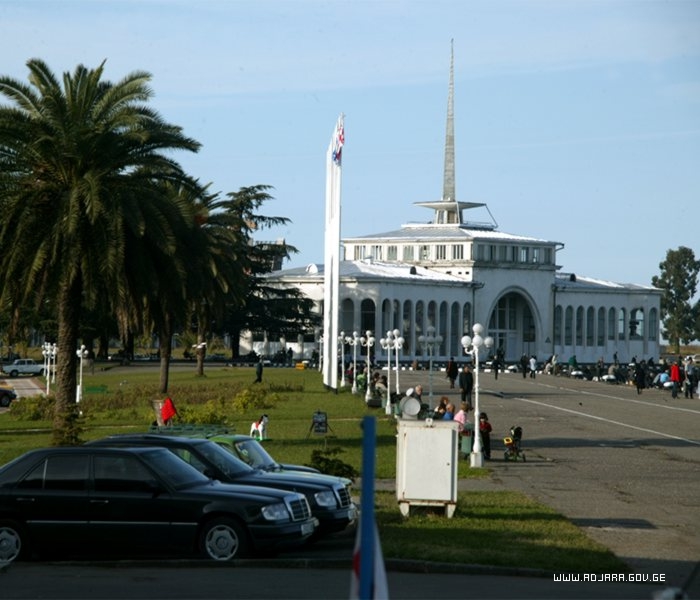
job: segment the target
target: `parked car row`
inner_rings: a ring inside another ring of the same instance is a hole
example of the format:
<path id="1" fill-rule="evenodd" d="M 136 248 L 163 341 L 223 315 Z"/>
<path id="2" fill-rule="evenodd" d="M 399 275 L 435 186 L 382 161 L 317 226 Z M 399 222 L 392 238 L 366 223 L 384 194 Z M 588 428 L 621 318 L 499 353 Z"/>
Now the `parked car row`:
<path id="1" fill-rule="evenodd" d="M 73 553 L 90 556 L 94 554 L 165 556 L 176 553 L 197 554 L 204 558 L 220 561 L 294 548 L 320 536 L 342 530 L 355 521 L 357 511 L 350 497 L 350 480 L 317 473 L 279 469 L 272 471 L 251 467 L 213 440 L 156 434 L 133 434 L 104 438 L 79 447 L 36 449 L 0 467 L 0 566 L 17 559 Z"/>

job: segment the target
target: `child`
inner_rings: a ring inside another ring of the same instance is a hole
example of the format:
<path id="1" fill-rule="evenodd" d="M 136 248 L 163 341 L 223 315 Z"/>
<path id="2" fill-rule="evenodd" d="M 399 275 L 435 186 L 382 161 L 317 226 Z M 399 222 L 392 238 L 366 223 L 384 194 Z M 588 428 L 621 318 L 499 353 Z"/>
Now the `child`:
<path id="1" fill-rule="evenodd" d="M 488 420 L 488 416 L 485 412 L 481 412 L 479 416 L 479 428 L 483 451 L 485 459 L 490 460 L 491 456 L 490 438 L 490 434 L 492 430 L 492 427 Z"/>

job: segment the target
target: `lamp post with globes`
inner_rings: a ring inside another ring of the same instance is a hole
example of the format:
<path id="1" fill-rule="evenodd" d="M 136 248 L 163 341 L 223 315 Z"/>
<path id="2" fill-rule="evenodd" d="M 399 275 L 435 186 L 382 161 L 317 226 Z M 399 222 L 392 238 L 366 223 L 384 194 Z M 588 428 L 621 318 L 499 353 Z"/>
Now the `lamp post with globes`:
<path id="1" fill-rule="evenodd" d="M 341 360 L 341 387 L 346 387 L 345 368 L 345 346 L 348 342 L 349 338 L 346 337 L 344 331 L 341 331 L 338 338 L 338 343 L 340 352 Z"/>
<path id="2" fill-rule="evenodd" d="M 466 353 L 472 353 L 474 360 L 474 394 L 475 402 L 474 444 L 472 452 L 470 456 L 470 467 L 483 467 L 483 451 L 479 423 L 480 408 L 479 399 L 480 395 L 479 376 L 479 354 L 480 348 L 484 346 L 488 348 L 492 347 L 494 342 L 493 338 L 489 336 L 482 338 L 483 326 L 479 323 L 475 323 L 472 328 L 473 332 L 473 337 L 466 335 L 462 337 L 461 342 Z"/>
<path id="3" fill-rule="evenodd" d="M 76 403 L 80 403 L 82 396 L 82 392 L 83 388 L 82 384 L 83 378 L 83 364 L 89 353 L 84 344 L 76 351 L 76 354 L 79 359 L 79 380 L 78 385 L 76 389 Z"/>
<path id="4" fill-rule="evenodd" d="M 424 353 L 427 351 L 429 358 L 429 409 L 433 411 L 433 358 L 437 349 L 439 348 L 443 340 L 442 336 L 435 334 L 436 329 L 432 325 L 426 328 L 427 335 L 422 335 L 418 337 L 418 341 L 422 348 Z"/>
<path id="5" fill-rule="evenodd" d="M 401 350 L 405 341 L 399 329 L 387 330 L 386 337 L 380 340 L 381 347 L 387 350 L 387 368 L 388 372 L 387 381 L 387 395 L 390 396 L 391 392 L 391 372 L 392 368 L 391 351 L 395 350 L 395 358 L 396 380 L 395 384 L 396 394 L 400 395 L 399 370 L 399 350 Z M 387 402 L 386 413 L 391 415 L 391 408 L 387 397 Z"/>
<path id="6" fill-rule="evenodd" d="M 372 334 L 372 330 L 367 330 L 366 335 L 361 338 L 362 346 L 367 348 L 366 363 L 367 363 L 366 388 L 365 401 L 368 402 L 372 399 L 371 382 L 371 349 L 375 342 L 375 338 Z"/>
<path id="7" fill-rule="evenodd" d="M 357 350 L 361 343 L 361 338 L 356 330 L 354 331 L 351 338 L 349 335 L 346 339 L 347 343 L 353 347 L 353 381 L 351 391 L 353 394 L 357 394 Z"/>
<path id="8" fill-rule="evenodd" d="M 45 342 L 43 345 L 42 355 L 44 356 L 45 364 L 46 390 L 46 395 L 49 395 L 52 377 L 52 373 L 55 381 L 55 363 L 57 351 L 56 344 L 54 343 Z"/>

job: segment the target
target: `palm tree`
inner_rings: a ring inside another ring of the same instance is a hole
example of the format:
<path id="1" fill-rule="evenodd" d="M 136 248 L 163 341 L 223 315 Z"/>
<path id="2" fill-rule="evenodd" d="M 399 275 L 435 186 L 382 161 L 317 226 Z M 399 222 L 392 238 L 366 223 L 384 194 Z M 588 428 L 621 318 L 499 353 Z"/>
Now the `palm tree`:
<path id="1" fill-rule="evenodd" d="M 12 308 L 50 296 L 55 299 L 57 309 L 58 347 L 54 444 L 77 443 L 79 430 L 74 426 L 77 352 L 81 307 L 91 307 L 106 293 L 123 322 L 134 322 L 143 306 L 130 304 L 134 301 L 133 278 L 125 277 L 134 267 L 133 247 L 140 242 L 142 251 L 156 251 L 162 259 L 176 254 L 178 238 L 170 212 L 182 208 L 163 197 L 162 182 L 187 182 L 187 177 L 168 153 L 173 150 L 197 151 L 199 143 L 183 135 L 181 129 L 167 123 L 146 105 L 151 96 L 149 74 L 137 70 L 116 83 L 102 81 L 104 63 L 94 70 L 80 65 L 59 81 L 42 60 L 29 60 L 29 85 L 8 77 L 0 77 L 0 93 L 11 103 L 0 108 L 0 304 Z M 171 278 L 170 270 L 147 274 L 160 280 Z"/>

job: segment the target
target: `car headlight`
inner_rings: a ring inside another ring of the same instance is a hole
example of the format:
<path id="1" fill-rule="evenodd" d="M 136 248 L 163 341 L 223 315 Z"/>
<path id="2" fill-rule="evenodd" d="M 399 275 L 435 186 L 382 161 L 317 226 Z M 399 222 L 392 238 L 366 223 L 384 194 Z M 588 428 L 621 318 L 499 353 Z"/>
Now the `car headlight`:
<path id="1" fill-rule="evenodd" d="M 324 492 L 319 492 L 314 495 L 315 501 L 319 506 L 330 507 L 335 507 L 337 503 L 334 493 L 331 491 L 322 491 Z"/>
<path id="2" fill-rule="evenodd" d="M 289 520 L 289 513 L 285 504 L 283 503 L 279 503 L 277 504 L 267 505 L 262 508 L 262 514 L 265 519 L 272 521 Z"/>

